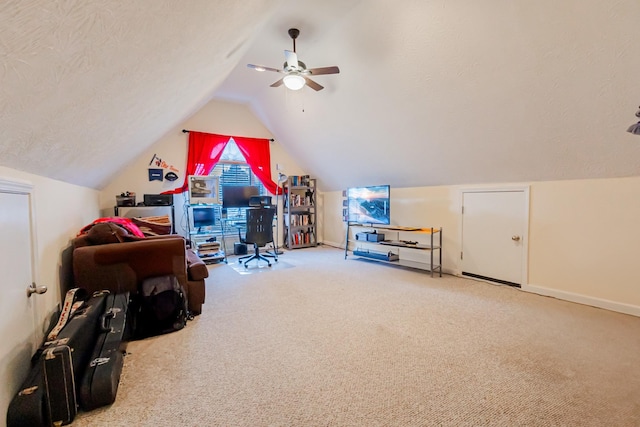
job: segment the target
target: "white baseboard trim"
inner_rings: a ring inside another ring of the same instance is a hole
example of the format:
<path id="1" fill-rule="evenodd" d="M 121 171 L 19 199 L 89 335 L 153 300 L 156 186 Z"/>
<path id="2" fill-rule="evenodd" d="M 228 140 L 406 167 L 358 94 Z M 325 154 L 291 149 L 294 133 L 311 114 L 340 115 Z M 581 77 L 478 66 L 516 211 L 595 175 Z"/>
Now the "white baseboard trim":
<path id="1" fill-rule="evenodd" d="M 344 244 L 328 241 L 322 241 L 321 244 L 344 250 Z"/>
<path id="2" fill-rule="evenodd" d="M 640 306 L 632 305 L 613 301 L 559 290 L 548 288 L 541 286 L 528 284 L 522 286 L 521 290 L 529 292 L 552 297 L 568 301 L 596 307 L 640 317 Z"/>

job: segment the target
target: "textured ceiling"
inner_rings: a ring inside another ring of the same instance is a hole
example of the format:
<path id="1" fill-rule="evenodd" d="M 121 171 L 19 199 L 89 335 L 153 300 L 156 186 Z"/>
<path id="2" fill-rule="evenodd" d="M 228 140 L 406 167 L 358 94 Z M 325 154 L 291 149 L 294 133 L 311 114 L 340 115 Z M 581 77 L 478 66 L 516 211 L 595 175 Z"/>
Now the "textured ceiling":
<path id="1" fill-rule="evenodd" d="M 640 3 L 636 0 L 601 1 L 597 0 L 536 1 L 512 0 L 398 0 L 305 0 L 137 0 L 133 2 L 102 0 L 3 0 L 0 5 L 0 164 L 96 189 L 104 186 L 130 161 L 213 98 L 249 103 L 257 116 L 303 169 L 318 177 L 322 189 L 335 190 L 354 185 L 388 183 L 395 187 L 636 176 L 640 175 L 640 137 L 626 133 L 640 102 L 637 24 L 640 20 Z M 283 49 L 292 49 L 286 29 L 299 27 L 298 55 L 310 67 L 339 65 L 341 74 L 314 78 L 326 88 L 318 93 L 306 88 L 298 92 L 268 86 L 280 77 L 277 73 L 258 73 L 246 67 L 247 62 L 279 68 L 284 61 Z"/>
<path id="2" fill-rule="evenodd" d="M 256 31 L 280 2 L 276 0 L 237 1 L 233 0 L 146 0 L 124 1 L 92 0 L 1 0 L 0 9 L 0 164 L 84 186 L 100 188 L 131 160 L 207 102 L 216 86 L 225 78 Z"/>

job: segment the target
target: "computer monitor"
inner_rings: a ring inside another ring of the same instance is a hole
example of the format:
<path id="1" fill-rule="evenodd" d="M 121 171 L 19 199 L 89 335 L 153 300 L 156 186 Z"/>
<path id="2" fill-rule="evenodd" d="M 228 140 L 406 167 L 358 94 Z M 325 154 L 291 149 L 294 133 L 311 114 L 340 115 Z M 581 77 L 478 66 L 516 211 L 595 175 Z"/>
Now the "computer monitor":
<path id="1" fill-rule="evenodd" d="M 213 226 L 216 224 L 215 209 L 214 207 L 205 207 L 193 206 L 191 212 L 192 210 L 192 222 L 193 228 L 197 228 L 200 232 L 201 227 Z"/>
<path id="2" fill-rule="evenodd" d="M 241 208 L 250 206 L 251 197 L 259 195 L 259 187 L 255 186 L 222 185 L 222 204 L 223 208 Z"/>

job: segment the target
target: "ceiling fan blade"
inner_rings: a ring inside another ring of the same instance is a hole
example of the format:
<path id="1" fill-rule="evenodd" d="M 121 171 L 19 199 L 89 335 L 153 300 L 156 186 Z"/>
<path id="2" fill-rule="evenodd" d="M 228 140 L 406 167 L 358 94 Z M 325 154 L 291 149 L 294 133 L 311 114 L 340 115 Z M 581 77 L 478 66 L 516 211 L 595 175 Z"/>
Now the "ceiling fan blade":
<path id="1" fill-rule="evenodd" d="M 265 71 L 282 72 L 282 70 L 279 70 L 274 68 L 258 65 L 251 64 L 247 64 L 247 67 L 254 69 L 257 71 Z"/>
<path id="2" fill-rule="evenodd" d="M 284 81 L 283 78 L 279 80 L 270 85 L 270 87 L 278 87 L 282 85 Z"/>
<path id="3" fill-rule="evenodd" d="M 298 69 L 298 60 L 297 55 L 294 51 L 285 50 L 285 56 L 287 64 L 287 68 L 292 69 Z"/>
<path id="4" fill-rule="evenodd" d="M 312 75 L 321 75 L 332 74 L 336 74 L 340 72 L 339 67 L 335 66 L 331 66 L 329 67 L 324 67 L 308 69 L 307 71 Z"/>
<path id="5" fill-rule="evenodd" d="M 315 91 L 319 91 L 323 89 L 324 87 L 312 80 L 307 77 L 304 77 L 306 82 L 307 86 L 315 90 Z"/>

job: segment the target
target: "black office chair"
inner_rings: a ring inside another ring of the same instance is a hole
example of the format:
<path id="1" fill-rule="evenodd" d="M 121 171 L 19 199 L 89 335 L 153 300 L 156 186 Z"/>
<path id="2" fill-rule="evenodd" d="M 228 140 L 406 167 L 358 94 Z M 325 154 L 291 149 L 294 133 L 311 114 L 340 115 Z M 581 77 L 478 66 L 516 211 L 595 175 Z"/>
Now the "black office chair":
<path id="1" fill-rule="evenodd" d="M 255 260 L 263 260 L 267 262 L 268 266 L 272 266 L 269 260 L 265 255 L 260 253 L 260 248 L 274 241 L 273 232 L 273 220 L 276 210 L 272 207 L 258 207 L 246 210 L 246 233 L 244 241 L 248 244 L 254 244 L 255 253 L 248 257 L 243 257 L 239 259 L 239 263 L 244 263 L 246 269 L 250 261 Z M 277 254 L 274 259 L 277 263 Z"/>

